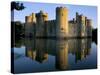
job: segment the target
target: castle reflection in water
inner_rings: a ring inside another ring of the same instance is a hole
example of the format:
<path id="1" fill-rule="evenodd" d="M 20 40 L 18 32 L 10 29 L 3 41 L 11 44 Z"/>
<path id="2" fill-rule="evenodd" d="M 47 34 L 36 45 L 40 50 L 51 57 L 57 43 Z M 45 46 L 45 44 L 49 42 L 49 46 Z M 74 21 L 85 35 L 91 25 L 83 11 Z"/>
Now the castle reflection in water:
<path id="1" fill-rule="evenodd" d="M 25 39 L 25 46 L 26 50 L 25 51 L 25 55 L 33 60 L 34 60 L 40 63 L 41 64 L 47 62 L 48 60 L 49 55 L 55 56 L 55 65 L 56 69 L 63 70 L 65 70 L 69 68 L 68 55 L 69 54 L 71 54 L 75 56 L 75 63 L 84 59 L 90 54 L 92 39 L 75 39 L 63 40 L 59 40 L 43 39 L 27 39 L 29 38 Z"/>

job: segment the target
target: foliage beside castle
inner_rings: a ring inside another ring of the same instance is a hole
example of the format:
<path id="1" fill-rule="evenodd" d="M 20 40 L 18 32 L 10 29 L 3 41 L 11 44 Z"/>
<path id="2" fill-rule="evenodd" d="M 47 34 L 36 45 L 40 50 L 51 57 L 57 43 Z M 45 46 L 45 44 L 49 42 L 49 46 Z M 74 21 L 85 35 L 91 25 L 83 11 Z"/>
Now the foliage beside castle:
<path id="1" fill-rule="evenodd" d="M 56 19 L 54 20 L 48 20 L 48 13 L 44 13 L 43 11 L 39 11 L 41 12 L 34 14 L 36 13 L 32 13 L 31 15 L 25 17 L 25 36 L 41 37 L 91 37 L 92 35 L 92 22 L 90 18 L 89 20 L 86 16 L 80 15 L 76 12 L 76 17 L 72 19 L 74 20 L 68 20 L 68 9 L 65 7 L 57 7 L 56 10 Z"/>

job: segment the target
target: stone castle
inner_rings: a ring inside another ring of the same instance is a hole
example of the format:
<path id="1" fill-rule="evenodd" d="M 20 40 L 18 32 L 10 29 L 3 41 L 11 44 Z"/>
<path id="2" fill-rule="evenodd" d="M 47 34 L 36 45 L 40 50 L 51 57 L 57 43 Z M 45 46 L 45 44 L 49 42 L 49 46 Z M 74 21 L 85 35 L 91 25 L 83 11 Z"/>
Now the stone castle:
<path id="1" fill-rule="evenodd" d="M 25 17 L 25 35 L 26 37 L 30 36 L 37 37 L 55 37 L 59 38 L 66 37 L 64 38 L 69 37 L 91 37 L 92 35 L 92 20 L 87 18 L 87 17 L 83 15 L 79 15 L 77 11 L 76 13 L 76 17 L 74 18 L 72 19 L 74 20 L 68 20 L 68 9 L 65 7 L 57 7 L 56 10 L 56 19 L 54 20 L 48 20 L 48 13 L 43 13 L 45 12 L 41 11 L 38 13 L 33 13 L 30 15 Z"/>

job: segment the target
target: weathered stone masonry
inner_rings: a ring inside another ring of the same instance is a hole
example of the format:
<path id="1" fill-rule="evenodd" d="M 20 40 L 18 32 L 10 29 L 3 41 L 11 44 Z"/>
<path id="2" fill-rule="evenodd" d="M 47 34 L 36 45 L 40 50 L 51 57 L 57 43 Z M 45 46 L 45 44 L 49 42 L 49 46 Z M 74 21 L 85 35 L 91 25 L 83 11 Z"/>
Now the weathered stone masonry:
<path id="1" fill-rule="evenodd" d="M 66 37 L 89 37 L 87 36 L 91 37 L 92 35 L 92 20 L 87 18 L 87 17 L 81 14 L 80 16 L 78 13 L 77 11 L 76 13 L 76 17 L 72 19 L 74 20 L 68 20 L 68 9 L 65 7 L 57 7 L 55 13 L 56 11 L 56 19 L 54 20 L 48 20 L 48 13 L 43 13 L 45 12 L 41 11 L 38 13 L 33 13 L 30 15 L 25 17 L 25 36 L 30 37 L 28 36 L 39 37 L 55 37 L 59 38 Z"/>

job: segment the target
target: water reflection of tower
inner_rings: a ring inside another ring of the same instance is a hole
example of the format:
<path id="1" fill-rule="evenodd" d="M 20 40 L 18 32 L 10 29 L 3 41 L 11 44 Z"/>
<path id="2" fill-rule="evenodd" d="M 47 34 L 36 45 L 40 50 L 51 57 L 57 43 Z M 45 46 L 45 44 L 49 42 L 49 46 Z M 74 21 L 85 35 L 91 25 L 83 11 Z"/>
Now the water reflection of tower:
<path id="1" fill-rule="evenodd" d="M 48 54 L 46 44 L 46 40 L 44 39 L 37 39 L 36 42 L 36 61 L 40 62 L 41 63 L 45 61 L 47 61 L 48 57 Z M 41 44 L 40 45 L 40 43 L 41 43 Z"/>
<path id="2" fill-rule="evenodd" d="M 56 43 L 56 68 L 62 70 L 64 70 L 68 68 L 68 43 L 64 40 L 57 40 Z"/>
<path id="3" fill-rule="evenodd" d="M 81 60 L 85 58 L 86 58 L 86 53 L 84 52 L 86 52 L 87 40 L 88 39 L 82 39 L 81 42 L 81 46 L 82 44 L 81 49 Z"/>
<path id="4" fill-rule="evenodd" d="M 75 39 L 71 39 L 69 40 L 68 41 L 68 45 L 69 51 L 68 52 L 74 55 L 77 49 L 76 46 L 77 48 L 77 42 L 76 44 L 77 40 Z"/>
<path id="5" fill-rule="evenodd" d="M 87 39 L 87 42 L 86 45 L 87 43 L 86 48 L 86 55 L 90 55 L 91 47 L 92 39 L 90 38 L 91 39 Z"/>
<path id="6" fill-rule="evenodd" d="M 85 58 L 86 58 L 86 57 L 90 52 L 91 45 L 90 47 L 91 43 L 92 42 L 88 39 L 78 39 L 76 42 L 77 46 L 76 50 L 77 49 L 75 53 L 75 62 L 79 61 L 77 60 L 81 60 Z"/>
<path id="7" fill-rule="evenodd" d="M 77 43 L 76 47 L 75 58 L 75 62 L 78 62 L 76 61 L 81 60 L 81 49 L 82 51 L 81 46 L 82 48 L 81 40 L 80 39 L 76 39 L 76 45 Z"/>
<path id="8" fill-rule="evenodd" d="M 26 50 L 26 56 L 31 58 L 31 59 L 35 60 L 36 56 L 35 41 L 35 40 L 27 38 L 25 38 L 25 42 Z"/>

